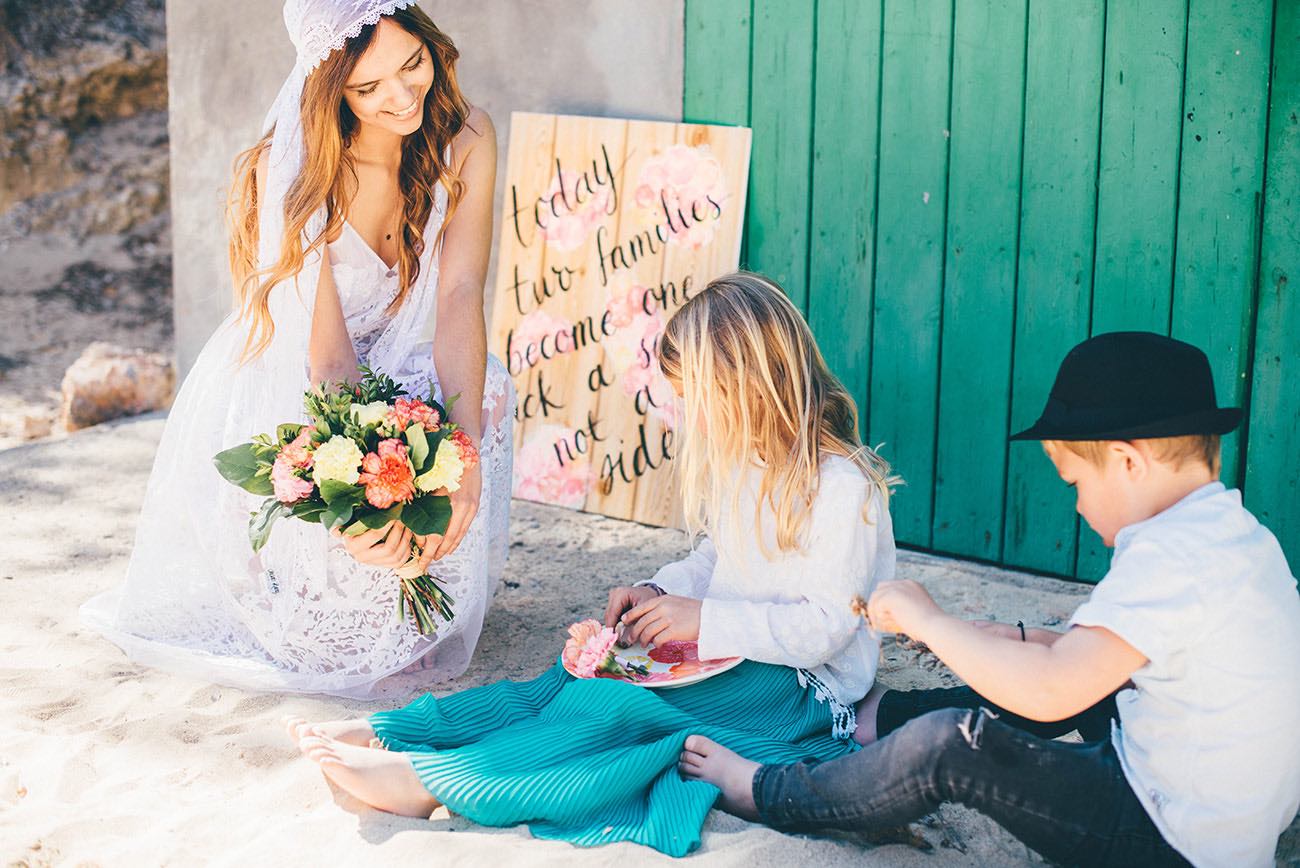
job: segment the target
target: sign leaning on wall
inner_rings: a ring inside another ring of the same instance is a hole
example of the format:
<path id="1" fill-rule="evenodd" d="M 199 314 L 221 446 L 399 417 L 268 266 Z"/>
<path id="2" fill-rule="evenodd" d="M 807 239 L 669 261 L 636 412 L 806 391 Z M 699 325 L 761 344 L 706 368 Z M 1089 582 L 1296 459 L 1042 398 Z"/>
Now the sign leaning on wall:
<path id="1" fill-rule="evenodd" d="M 490 347 L 508 366 L 518 394 L 515 433 L 514 496 L 656 525 L 681 524 L 671 467 L 679 408 L 654 356 L 656 342 L 671 314 L 710 280 L 738 267 L 752 134 L 746 128 L 520 113 L 512 115 Z"/>

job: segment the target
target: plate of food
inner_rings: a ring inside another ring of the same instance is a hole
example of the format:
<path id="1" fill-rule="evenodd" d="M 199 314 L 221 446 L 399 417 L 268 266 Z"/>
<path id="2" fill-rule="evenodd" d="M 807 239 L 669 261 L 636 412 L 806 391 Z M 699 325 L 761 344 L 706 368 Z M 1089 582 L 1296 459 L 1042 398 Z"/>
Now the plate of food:
<path id="1" fill-rule="evenodd" d="M 731 669 L 743 662 L 741 657 L 701 660 L 698 656 L 698 644 L 694 641 L 671 641 L 648 647 L 640 644 L 624 647 L 616 645 L 616 632 L 593 619 L 572 625 L 569 629 L 570 636 L 561 658 L 565 669 L 576 678 L 608 678 L 654 688 L 671 688 L 696 683 Z"/>

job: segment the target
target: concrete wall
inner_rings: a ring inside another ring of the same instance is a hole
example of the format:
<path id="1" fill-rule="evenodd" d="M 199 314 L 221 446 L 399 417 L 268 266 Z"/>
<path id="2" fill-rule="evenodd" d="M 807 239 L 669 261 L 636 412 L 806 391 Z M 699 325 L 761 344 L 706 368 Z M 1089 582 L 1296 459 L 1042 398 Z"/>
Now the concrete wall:
<path id="1" fill-rule="evenodd" d="M 499 135 L 498 222 L 511 111 L 533 111 L 680 121 L 683 83 L 683 0 L 422 0 L 421 5 L 461 49 L 460 78 L 466 97 L 492 115 Z M 263 117 L 293 62 L 293 49 L 282 25 L 281 4 L 267 0 L 228 0 L 222 3 L 167 0 L 176 344 L 181 370 L 186 372 L 209 335 L 229 309 L 231 297 L 223 209 L 232 161 L 239 151 L 255 143 Z"/>

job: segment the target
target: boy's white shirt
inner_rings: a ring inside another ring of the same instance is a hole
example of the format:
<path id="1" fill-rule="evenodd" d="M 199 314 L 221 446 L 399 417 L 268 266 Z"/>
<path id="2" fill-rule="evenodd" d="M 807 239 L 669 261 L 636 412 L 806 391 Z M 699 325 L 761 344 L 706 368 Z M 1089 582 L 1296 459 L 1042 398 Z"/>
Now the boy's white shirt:
<path id="1" fill-rule="evenodd" d="M 1216 482 L 1201 487 L 1162 513 L 1118 532 L 1111 568 L 1069 624 L 1104 627 L 1121 637 L 1150 660 L 1133 675 L 1134 688 L 1119 692 L 1117 703 L 1121 724 L 1113 731 L 1113 743 L 1128 782 L 1167 841 L 1196 866 L 1272 866 L 1277 839 L 1300 807 L 1300 596 L 1277 540 L 1241 504 L 1240 492 Z"/>
<path id="2" fill-rule="evenodd" d="M 839 704 L 848 707 L 865 695 L 873 683 L 879 659 L 879 640 L 849 608 L 855 594 L 867 598 L 878 582 L 894 579 L 896 554 L 891 519 L 880 492 L 851 461 L 834 455 L 824 460 L 803 551 L 781 554 L 777 546 L 774 516 L 769 508 L 762 513 L 762 531 L 770 561 L 754 536 L 752 519 L 760 470 L 748 473 L 736 527 L 721 527 L 719 539 L 736 538 L 740 543 L 718 549 L 711 539 L 703 539 L 685 559 L 663 566 L 650 581 L 668 593 L 702 600 L 698 651 L 702 659 L 734 656 L 807 670 L 831 691 Z M 868 524 L 862 511 L 869 498 L 871 503 Z"/>

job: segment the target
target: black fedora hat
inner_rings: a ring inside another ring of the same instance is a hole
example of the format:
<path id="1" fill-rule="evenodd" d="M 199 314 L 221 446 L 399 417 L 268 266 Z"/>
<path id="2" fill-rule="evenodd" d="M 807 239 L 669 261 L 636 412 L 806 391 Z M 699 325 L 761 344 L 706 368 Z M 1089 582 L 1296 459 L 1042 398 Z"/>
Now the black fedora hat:
<path id="1" fill-rule="evenodd" d="M 1012 440 L 1125 440 L 1203 434 L 1224 434 L 1236 428 L 1242 417 L 1241 409 L 1217 407 L 1211 369 L 1205 353 L 1189 344 L 1151 332 L 1113 332 L 1092 337 L 1073 348 L 1062 362 L 1043 413 L 1032 427 L 1011 436 Z"/>

